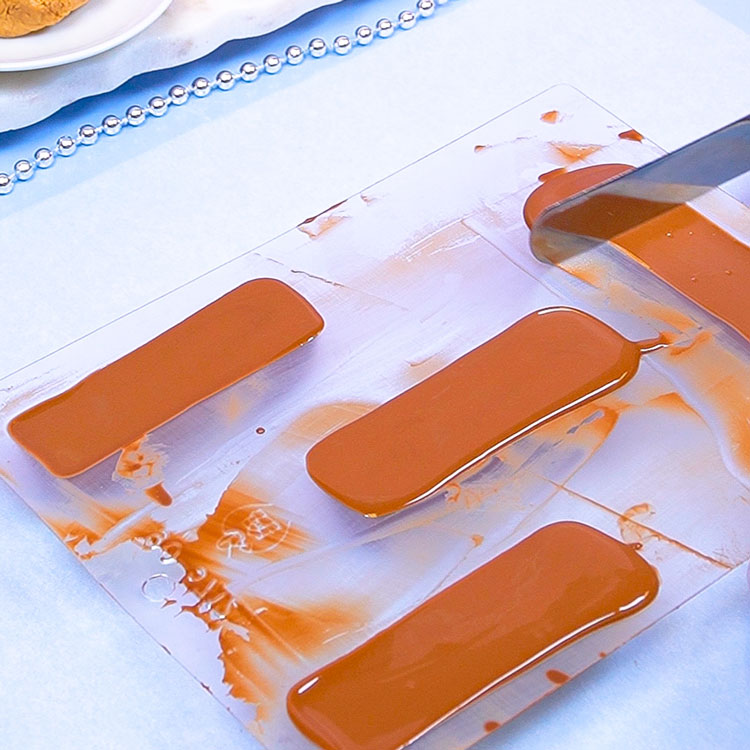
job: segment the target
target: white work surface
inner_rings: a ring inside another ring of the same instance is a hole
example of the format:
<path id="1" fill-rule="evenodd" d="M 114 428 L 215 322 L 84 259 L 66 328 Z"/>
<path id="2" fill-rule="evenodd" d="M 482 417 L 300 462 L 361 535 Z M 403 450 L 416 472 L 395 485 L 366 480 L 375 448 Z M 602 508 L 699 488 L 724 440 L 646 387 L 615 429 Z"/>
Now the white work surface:
<path id="1" fill-rule="evenodd" d="M 669 151 L 750 111 L 750 38 L 738 25 L 750 29 L 745 0 L 714 3 L 723 18 L 691 0 L 530 0 L 514 3 L 487 0 L 456 0 L 418 28 L 341 59 L 331 57 L 190 105 L 78 154 L 0 200 L 0 375 L 5 375 L 234 256 L 400 168 L 555 83 L 569 82 Z M 258 745 L 228 713 L 105 594 L 62 544 L 10 490 L 0 484 L 0 749 L 80 748 L 214 750 L 255 749 Z M 750 600 L 745 565 L 484 741 L 481 748 L 720 748 L 741 750 L 750 746 Z M 170 84 L 209 74 L 320 34 L 328 39 L 405 7 L 394 0 L 352 0 L 312 15 L 271 37 L 231 44 L 192 65 L 139 78 L 114 93 L 76 104 L 35 127 L 0 135 L 0 171 L 79 125 L 166 91 Z M 220 179 L 204 178 L 230 139 L 234 162 L 221 164 Z M 190 242 L 196 228 L 214 227 L 215 243 Z M 99 242 L 80 242 L 95 231 Z"/>

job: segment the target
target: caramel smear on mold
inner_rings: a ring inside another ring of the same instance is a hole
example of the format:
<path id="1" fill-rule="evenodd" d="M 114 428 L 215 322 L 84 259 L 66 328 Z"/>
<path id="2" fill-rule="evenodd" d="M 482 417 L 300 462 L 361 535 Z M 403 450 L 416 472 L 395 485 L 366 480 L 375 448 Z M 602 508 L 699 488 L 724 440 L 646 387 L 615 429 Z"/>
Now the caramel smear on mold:
<path id="1" fill-rule="evenodd" d="M 554 142 L 551 144 L 557 153 L 570 163 L 584 159 L 600 150 L 603 146 L 594 144 L 575 144 Z"/>
<path id="2" fill-rule="evenodd" d="M 607 325 L 585 313 L 568 308 L 552 308 L 530 314 L 505 331 L 387 403 L 323 438 L 307 453 L 307 468 L 312 479 L 323 489 L 349 507 L 367 516 L 387 515 L 427 496 L 465 469 L 516 438 L 571 409 L 614 390 L 629 380 L 637 371 L 641 352 L 638 344 L 626 340 Z"/>
<path id="3" fill-rule="evenodd" d="M 325 750 L 398 750 L 462 707 L 585 634 L 641 610 L 655 598 L 659 587 L 657 573 L 631 548 L 590 527 L 575 522 L 561 522 L 544 527 L 435 596 L 351 652 L 300 680 L 287 695 L 287 708 L 292 721 L 311 740 Z"/>
<path id="4" fill-rule="evenodd" d="M 163 484 L 159 483 L 144 490 L 144 493 L 151 499 L 163 506 L 168 506 L 172 504 L 172 497 L 168 491 L 164 488 Z"/>
<path id="5" fill-rule="evenodd" d="M 618 134 L 618 138 L 637 142 L 642 142 L 644 138 L 642 134 L 637 131 L 633 129 L 629 129 Z"/>
<path id="6" fill-rule="evenodd" d="M 318 238 L 328 232 L 348 218 L 345 214 L 339 213 L 335 210 L 346 204 L 346 199 L 333 205 L 316 215 L 308 218 L 299 224 L 297 228 L 302 232 L 306 234 L 312 239 Z"/>
<path id="7" fill-rule="evenodd" d="M 238 287 L 159 336 L 114 362 L 91 374 L 65 392 L 33 407 L 12 419 L 7 429 L 13 438 L 56 476 L 69 477 L 82 472 L 208 397 L 258 370 L 310 340 L 322 330 L 323 320 L 313 307 L 291 287 L 275 279 L 256 279 Z"/>
<path id="8" fill-rule="evenodd" d="M 569 680 L 569 676 L 565 673 L 561 671 L 552 669 L 546 671 L 545 675 L 549 681 L 557 685 L 563 684 Z"/>
<path id="9" fill-rule="evenodd" d="M 278 561 L 299 553 L 311 545 L 313 541 L 305 531 L 285 517 L 276 506 L 262 501 L 239 485 L 233 484 L 223 493 L 217 506 L 198 529 L 195 539 L 172 539 L 174 549 L 167 550 L 188 572 L 209 571 L 224 584 L 231 578 L 231 572 L 242 565 L 243 561 L 252 556 L 268 561 Z M 199 573 L 194 578 L 200 579 Z"/>
<path id="10" fill-rule="evenodd" d="M 551 110 L 544 113 L 540 116 L 540 120 L 546 123 L 550 124 L 554 124 L 558 122 L 560 118 L 560 112 L 557 110 Z"/>
<path id="11" fill-rule="evenodd" d="M 166 460 L 165 455 L 149 444 L 147 437 L 144 436 L 123 448 L 115 467 L 115 474 L 125 479 L 134 480 L 138 483 L 152 481 L 160 476 L 162 468 Z"/>
<path id="12" fill-rule="evenodd" d="M 310 445 L 337 429 L 341 428 L 372 411 L 377 405 L 373 403 L 353 401 L 342 401 L 319 405 L 302 414 L 293 421 L 278 439 L 283 443 L 290 445 L 295 444 L 303 444 Z"/>
<path id="13" fill-rule="evenodd" d="M 618 519 L 618 524 L 621 537 L 625 543 L 642 543 L 650 537 L 655 536 L 645 525 L 655 512 L 653 507 L 648 503 L 645 502 L 634 505 L 623 512 Z"/>
<path id="14" fill-rule="evenodd" d="M 279 701 L 285 666 L 312 656 L 324 647 L 326 643 L 362 625 L 361 614 L 356 607 L 348 608 L 340 603 L 318 604 L 299 608 L 284 605 L 254 596 L 245 596 L 235 600 L 226 617 L 219 627 L 220 659 L 224 669 L 224 683 L 229 686 L 230 695 L 257 707 L 256 722 L 266 721 Z"/>

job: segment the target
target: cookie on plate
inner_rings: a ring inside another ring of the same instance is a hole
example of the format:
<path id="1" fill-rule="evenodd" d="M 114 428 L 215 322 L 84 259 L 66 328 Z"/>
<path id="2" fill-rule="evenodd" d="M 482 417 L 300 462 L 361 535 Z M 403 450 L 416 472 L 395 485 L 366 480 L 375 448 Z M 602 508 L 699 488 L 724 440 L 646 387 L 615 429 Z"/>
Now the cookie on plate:
<path id="1" fill-rule="evenodd" d="M 13 37 L 22 36 L 57 23 L 81 6 L 86 4 L 89 0 L 0 0 L 0 37 Z"/>

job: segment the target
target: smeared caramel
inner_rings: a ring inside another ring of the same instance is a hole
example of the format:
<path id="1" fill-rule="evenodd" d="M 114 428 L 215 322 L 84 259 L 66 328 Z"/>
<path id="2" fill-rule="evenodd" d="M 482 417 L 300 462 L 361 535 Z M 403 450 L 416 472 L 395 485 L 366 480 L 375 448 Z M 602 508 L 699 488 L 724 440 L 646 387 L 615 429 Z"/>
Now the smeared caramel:
<path id="1" fill-rule="evenodd" d="M 624 511 L 618 519 L 618 524 L 623 541 L 627 543 L 641 543 L 648 538 L 654 535 L 651 530 L 645 525 L 649 518 L 653 516 L 655 512 L 653 507 L 648 503 L 643 502 L 632 506 Z"/>
<path id="2" fill-rule="evenodd" d="M 77 503 L 63 504 L 54 513 L 44 513 L 43 519 L 78 557 L 84 559 L 91 557 L 91 546 L 96 544 L 135 511 L 138 506 L 123 505 L 113 506 L 102 503 L 93 498 L 86 497 L 86 503 L 84 507 Z M 68 488 L 72 494 L 78 492 L 73 488 Z"/>
<path id="3" fill-rule="evenodd" d="M 565 673 L 561 671 L 554 669 L 550 669 L 545 672 L 545 675 L 549 681 L 557 685 L 563 684 L 569 680 L 569 676 Z"/>
<path id="4" fill-rule="evenodd" d="M 599 151 L 602 147 L 601 145 L 589 144 L 556 143 L 552 143 L 552 145 L 559 155 L 569 162 L 574 162 L 585 158 Z"/>
<path id="5" fill-rule="evenodd" d="M 163 506 L 168 506 L 172 504 L 172 497 L 168 491 L 164 487 L 161 483 L 155 485 L 144 490 L 145 494 L 151 499 Z"/>
<path id="6" fill-rule="evenodd" d="M 641 610 L 655 598 L 659 585 L 656 573 L 632 548 L 582 524 L 562 521 L 543 528 L 429 600 L 355 650 L 298 682 L 288 694 L 287 707 L 295 726 L 324 750 L 398 750 L 478 697 L 589 632 Z"/>
<path id="7" fill-rule="evenodd" d="M 495 731 L 501 727 L 500 723 L 496 721 L 493 720 L 485 722 L 483 726 L 485 732 L 489 734 Z"/>
<path id="8" fill-rule="evenodd" d="M 231 696 L 256 705 L 256 721 L 263 721 L 279 700 L 280 669 L 316 652 L 331 639 L 360 627 L 367 617 L 360 603 L 351 601 L 317 601 L 310 603 L 284 603 L 259 596 L 240 587 L 239 594 L 232 589 L 250 555 L 266 560 L 279 560 L 297 553 L 311 545 L 310 537 L 272 505 L 259 499 L 254 491 L 236 481 L 222 495 L 216 507 L 196 529 L 181 533 L 166 532 L 163 522 L 145 517 L 128 524 L 105 540 L 98 553 L 128 541 L 150 550 L 161 549 L 163 560 L 177 562 L 184 571 L 180 581 L 185 591 L 180 600 L 180 612 L 200 619 L 208 629 L 217 632 L 224 680 Z M 101 536 L 70 523 L 55 530 L 73 547 L 84 538 L 91 545 L 99 541 Z M 166 598 L 161 607 L 174 606 L 179 600 Z M 98 552 L 81 555 L 88 558 Z"/>
<path id="9" fill-rule="evenodd" d="M 115 474 L 125 479 L 134 480 L 136 484 L 152 482 L 160 477 L 160 472 L 166 458 L 159 450 L 148 444 L 148 439 L 144 436 L 123 448 L 115 467 Z"/>
<path id="10" fill-rule="evenodd" d="M 322 329 L 323 321 L 311 305 L 288 285 L 273 279 L 259 279 L 245 283 L 141 347 L 90 375 L 67 391 L 24 412 L 10 422 L 8 429 L 13 438 L 55 475 L 67 477 L 80 473 L 206 398 L 256 371 L 308 341 Z"/>
<path id="11" fill-rule="evenodd" d="M 637 142 L 642 142 L 644 138 L 642 134 L 637 131 L 633 129 L 629 129 L 618 134 L 618 138 Z"/>
<path id="12" fill-rule="evenodd" d="M 649 400 L 648 405 L 667 411 L 689 415 L 700 419 L 700 417 L 697 411 L 685 401 L 683 397 L 678 393 L 674 391 L 664 393 Z"/>
<path id="13" fill-rule="evenodd" d="M 560 118 L 560 112 L 557 110 L 551 110 L 544 113 L 540 116 L 540 120 L 549 124 L 554 124 L 558 122 Z"/>
<path id="14" fill-rule="evenodd" d="M 329 433 L 354 421 L 376 408 L 376 404 L 354 401 L 341 401 L 319 405 L 299 415 L 284 431 L 279 437 L 279 442 L 286 446 L 311 445 Z"/>
<path id="15" fill-rule="evenodd" d="M 567 308 L 555 308 L 532 313 L 489 341 L 387 403 L 322 439 L 307 453 L 307 465 L 310 476 L 323 489 L 354 510 L 371 517 L 391 513 L 421 499 L 494 450 L 568 410 L 621 386 L 637 372 L 641 349 L 598 320 L 582 312 Z"/>
<path id="16" fill-rule="evenodd" d="M 222 495 L 217 507 L 198 528 L 195 539 L 172 538 L 164 549 L 189 571 L 214 571 L 226 583 L 225 570 L 232 569 L 250 556 L 272 561 L 280 560 L 298 553 L 310 546 L 311 540 L 305 531 L 285 517 L 278 508 L 258 498 L 238 485 L 232 484 Z M 201 578 L 200 572 L 194 577 Z"/>
<path id="17" fill-rule="evenodd" d="M 342 222 L 347 218 L 345 215 L 335 213 L 336 210 L 346 203 L 346 199 L 333 205 L 316 215 L 308 218 L 299 224 L 297 228 L 304 233 L 308 235 L 311 239 L 315 239 L 326 233 Z"/>
<path id="18" fill-rule="evenodd" d="M 277 699 L 278 668 L 283 661 L 295 662 L 301 657 L 310 656 L 323 647 L 327 641 L 361 625 L 361 613 L 341 606 L 334 602 L 317 604 L 302 608 L 285 605 L 255 596 L 243 596 L 234 600 L 221 621 L 214 624 L 219 629 L 220 659 L 224 668 L 224 681 L 229 687 L 230 695 L 257 706 L 256 720 L 261 721 L 268 717 L 272 705 Z"/>

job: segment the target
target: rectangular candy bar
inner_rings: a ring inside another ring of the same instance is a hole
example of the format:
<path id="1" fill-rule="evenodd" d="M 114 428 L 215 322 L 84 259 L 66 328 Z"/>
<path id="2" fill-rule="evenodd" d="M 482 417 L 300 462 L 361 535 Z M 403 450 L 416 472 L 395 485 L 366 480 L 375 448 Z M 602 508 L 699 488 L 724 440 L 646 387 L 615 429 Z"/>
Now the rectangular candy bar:
<path id="1" fill-rule="evenodd" d="M 675 289 L 732 327 L 750 341 L 750 305 L 748 301 L 748 289 L 750 285 L 750 247 L 687 204 L 656 202 L 643 197 L 624 195 L 614 192 L 597 193 L 549 218 L 549 226 L 555 229 L 609 241 L 619 247 Z M 546 208 L 587 189 L 632 170 L 630 166 L 622 164 L 601 164 L 558 174 L 532 192 L 524 206 L 524 217 L 530 228 Z"/>
<path id="2" fill-rule="evenodd" d="M 641 610 L 655 598 L 659 586 L 656 572 L 631 547 L 579 522 L 561 522 L 546 526 L 435 596 L 355 650 L 301 680 L 287 695 L 289 717 L 306 736 L 325 750 L 399 750 L 472 701 L 585 634 Z M 561 681 L 556 672 L 549 679 Z"/>
<path id="3" fill-rule="evenodd" d="M 639 345 L 629 341 L 602 322 L 581 311 L 567 308 L 552 308 L 531 313 L 500 334 L 382 406 L 322 439 L 307 453 L 308 474 L 321 488 L 354 510 L 371 517 L 394 512 L 429 495 L 462 470 L 513 439 L 560 414 L 622 385 L 637 372 L 641 351 Z"/>
<path id="4" fill-rule="evenodd" d="M 8 425 L 11 436 L 56 476 L 69 477 L 81 473 L 204 399 L 262 368 L 308 341 L 322 330 L 324 320 L 300 294 L 284 283 L 273 279 L 257 279 L 241 285 L 144 345 L 88 376 L 68 390 L 16 416 Z"/>

